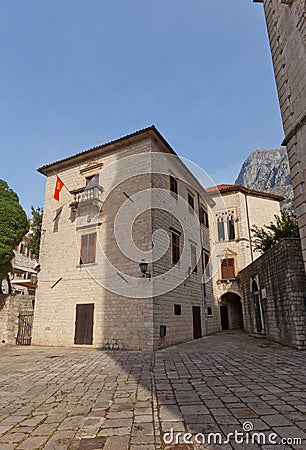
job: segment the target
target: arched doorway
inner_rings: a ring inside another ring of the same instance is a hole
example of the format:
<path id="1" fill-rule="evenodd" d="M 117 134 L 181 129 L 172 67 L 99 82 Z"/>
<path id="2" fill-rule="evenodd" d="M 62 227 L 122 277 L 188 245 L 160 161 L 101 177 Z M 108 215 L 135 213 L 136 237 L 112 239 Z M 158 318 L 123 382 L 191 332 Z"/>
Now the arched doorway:
<path id="1" fill-rule="evenodd" d="M 222 331 L 227 330 L 239 329 L 243 329 L 243 315 L 242 308 L 241 299 L 239 295 L 234 293 L 229 292 L 222 295 L 220 303 L 220 313 L 221 327 Z"/>

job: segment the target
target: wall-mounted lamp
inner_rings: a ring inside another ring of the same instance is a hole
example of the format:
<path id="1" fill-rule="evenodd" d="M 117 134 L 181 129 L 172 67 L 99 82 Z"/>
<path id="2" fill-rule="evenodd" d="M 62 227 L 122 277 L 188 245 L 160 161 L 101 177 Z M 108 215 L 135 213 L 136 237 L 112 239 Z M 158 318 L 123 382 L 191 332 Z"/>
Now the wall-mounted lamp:
<path id="1" fill-rule="evenodd" d="M 148 264 L 143 258 L 139 264 L 140 269 L 142 274 L 143 274 L 143 277 L 147 277 L 150 278 L 151 276 L 151 275 L 148 271 L 147 273 Z"/>

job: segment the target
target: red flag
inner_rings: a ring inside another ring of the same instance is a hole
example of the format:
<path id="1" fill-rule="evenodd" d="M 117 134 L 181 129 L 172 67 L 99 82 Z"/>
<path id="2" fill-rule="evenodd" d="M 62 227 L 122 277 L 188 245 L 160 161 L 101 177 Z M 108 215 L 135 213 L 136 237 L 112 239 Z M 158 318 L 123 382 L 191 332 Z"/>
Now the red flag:
<path id="1" fill-rule="evenodd" d="M 62 180 L 57 176 L 56 185 L 55 184 L 54 199 L 58 201 L 59 201 L 59 196 L 61 191 L 64 186 L 64 184 Z"/>

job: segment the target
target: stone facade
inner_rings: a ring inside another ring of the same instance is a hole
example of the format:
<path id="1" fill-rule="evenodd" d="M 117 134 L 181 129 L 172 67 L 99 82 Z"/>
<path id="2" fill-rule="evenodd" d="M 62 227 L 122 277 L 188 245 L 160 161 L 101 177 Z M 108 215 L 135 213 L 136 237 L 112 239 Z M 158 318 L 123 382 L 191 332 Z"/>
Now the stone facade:
<path id="1" fill-rule="evenodd" d="M 35 296 L 35 292 L 37 281 L 37 269 L 38 263 L 28 246 L 30 233 L 26 234 L 22 240 L 14 250 L 14 256 L 11 262 L 12 266 L 12 271 L 9 275 L 12 293 L 15 294 L 31 295 Z M 4 294 L 9 294 L 9 288 L 7 280 L 2 280 L 2 290 Z"/>
<path id="2" fill-rule="evenodd" d="M 306 187 L 305 183 L 306 175 L 306 114 L 305 109 L 306 87 L 306 72 L 305 68 L 306 52 L 306 26 L 305 15 L 306 11 L 305 0 L 253 0 L 264 4 L 264 8 L 276 81 L 285 137 L 283 143 L 287 149 L 294 193 L 294 200 L 299 224 L 304 264 L 306 272 Z"/>
<path id="3" fill-rule="evenodd" d="M 39 169 L 47 176 L 40 256 L 41 271 L 39 275 L 34 317 L 33 344 L 40 345 L 71 346 L 80 344 L 77 334 L 78 310 L 85 308 L 93 309 L 92 335 L 81 344 L 102 348 L 116 348 L 136 350 L 150 350 L 193 339 L 199 330 L 204 334 L 207 323 L 205 316 L 206 307 L 213 303 L 211 282 L 207 283 L 205 294 L 202 284 L 202 268 L 201 249 L 205 246 L 209 252 L 209 229 L 198 222 L 200 204 L 207 209 L 213 204 L 201 186 L 180 160 L 154 126 Z M 95 234 L 96 244 L 95 256 L 91 262 L 84 263 L 80 261 L 83 242 L 91 234 Z M 58 203 L 52 198 L 57 175 L 65 184 Z M 173 263 L 173 239 L 177 239 L 181 257 L 177 264 Z M 191 246 L 196 249 L 197 269 L 192 270 Z M 143 276 L 138 265 L 143 259 L 148 262 L 147 271 Z M 170 179 L 177 187 L 178 195 L 170 190 Z M 209 332 L 218 331 L 213 317 Z M 194 207 L 192 212 L 188 203 L 189 196 L 193 197 Z M 100 176 L 96 185 L 91 183 Z M 92 178 L 87 188 L 85 183 Z"/>
<path id="4" fill-rule="evenodd" d="M 237 276 L 240 271 L 260 256 L 260 252 L 255 252 L 252 245 L 252 234 L 251 229 L 255 226 L 261 228 L 275 221 L 275 216 L 280 214 L 280 202 L 284 197 L 273 194 L 248 189 L 240 185 L 220 185 L 213 188 L 208 188 L 215 203 L 213 210 L 213 218 L 210 230 L 212 247 L 214 248 L 213 255 L 213 287 L 216 311 L 220 311 L 220 329 L 234 329 L 243 327 L 243 320 L 241 308 L 241 299 L 242 295 Z M 222 265 L 223 260 L 233 260 L 233 270 L 223 270 Z M 218 232 L 218 224 L 221 220 L 224 233 Z M 229 234 L 228 219 L 232 219 L 232 230 Z"/>
<path id="5" fill-rule="evenodd" d="M 239 273 L 240 287 L 243 298 L 243 305 L 244 327 L 245 331 L 251 333 L 261 331 L 269 340 L 300 349 L 306 349 L 305 333 L 306 329 L 306 278 L 304 273 L 300 239 L 285 238 Z M 259 325 L 262 330 L 257 330 Z"/>

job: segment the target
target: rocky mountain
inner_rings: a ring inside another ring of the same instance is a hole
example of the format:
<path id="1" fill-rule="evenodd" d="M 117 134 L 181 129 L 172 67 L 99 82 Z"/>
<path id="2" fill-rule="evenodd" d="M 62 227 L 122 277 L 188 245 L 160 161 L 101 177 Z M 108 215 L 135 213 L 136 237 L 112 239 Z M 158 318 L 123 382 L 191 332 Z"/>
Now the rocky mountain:
<path id="1" fill-rule="evenodd" d="M 244 162 L 237 178 L 234 184 L 240 184 L 248 188 L 276 194 L 284 196 L 285 200 L 281 202 L 281 208 L 287 210 L 294 210 L 293 201 L 293 192 L 287 154 L 285 146 L 269 150 L 263 149 L 258 149 L 251 153 L 247 159 Z"/>

